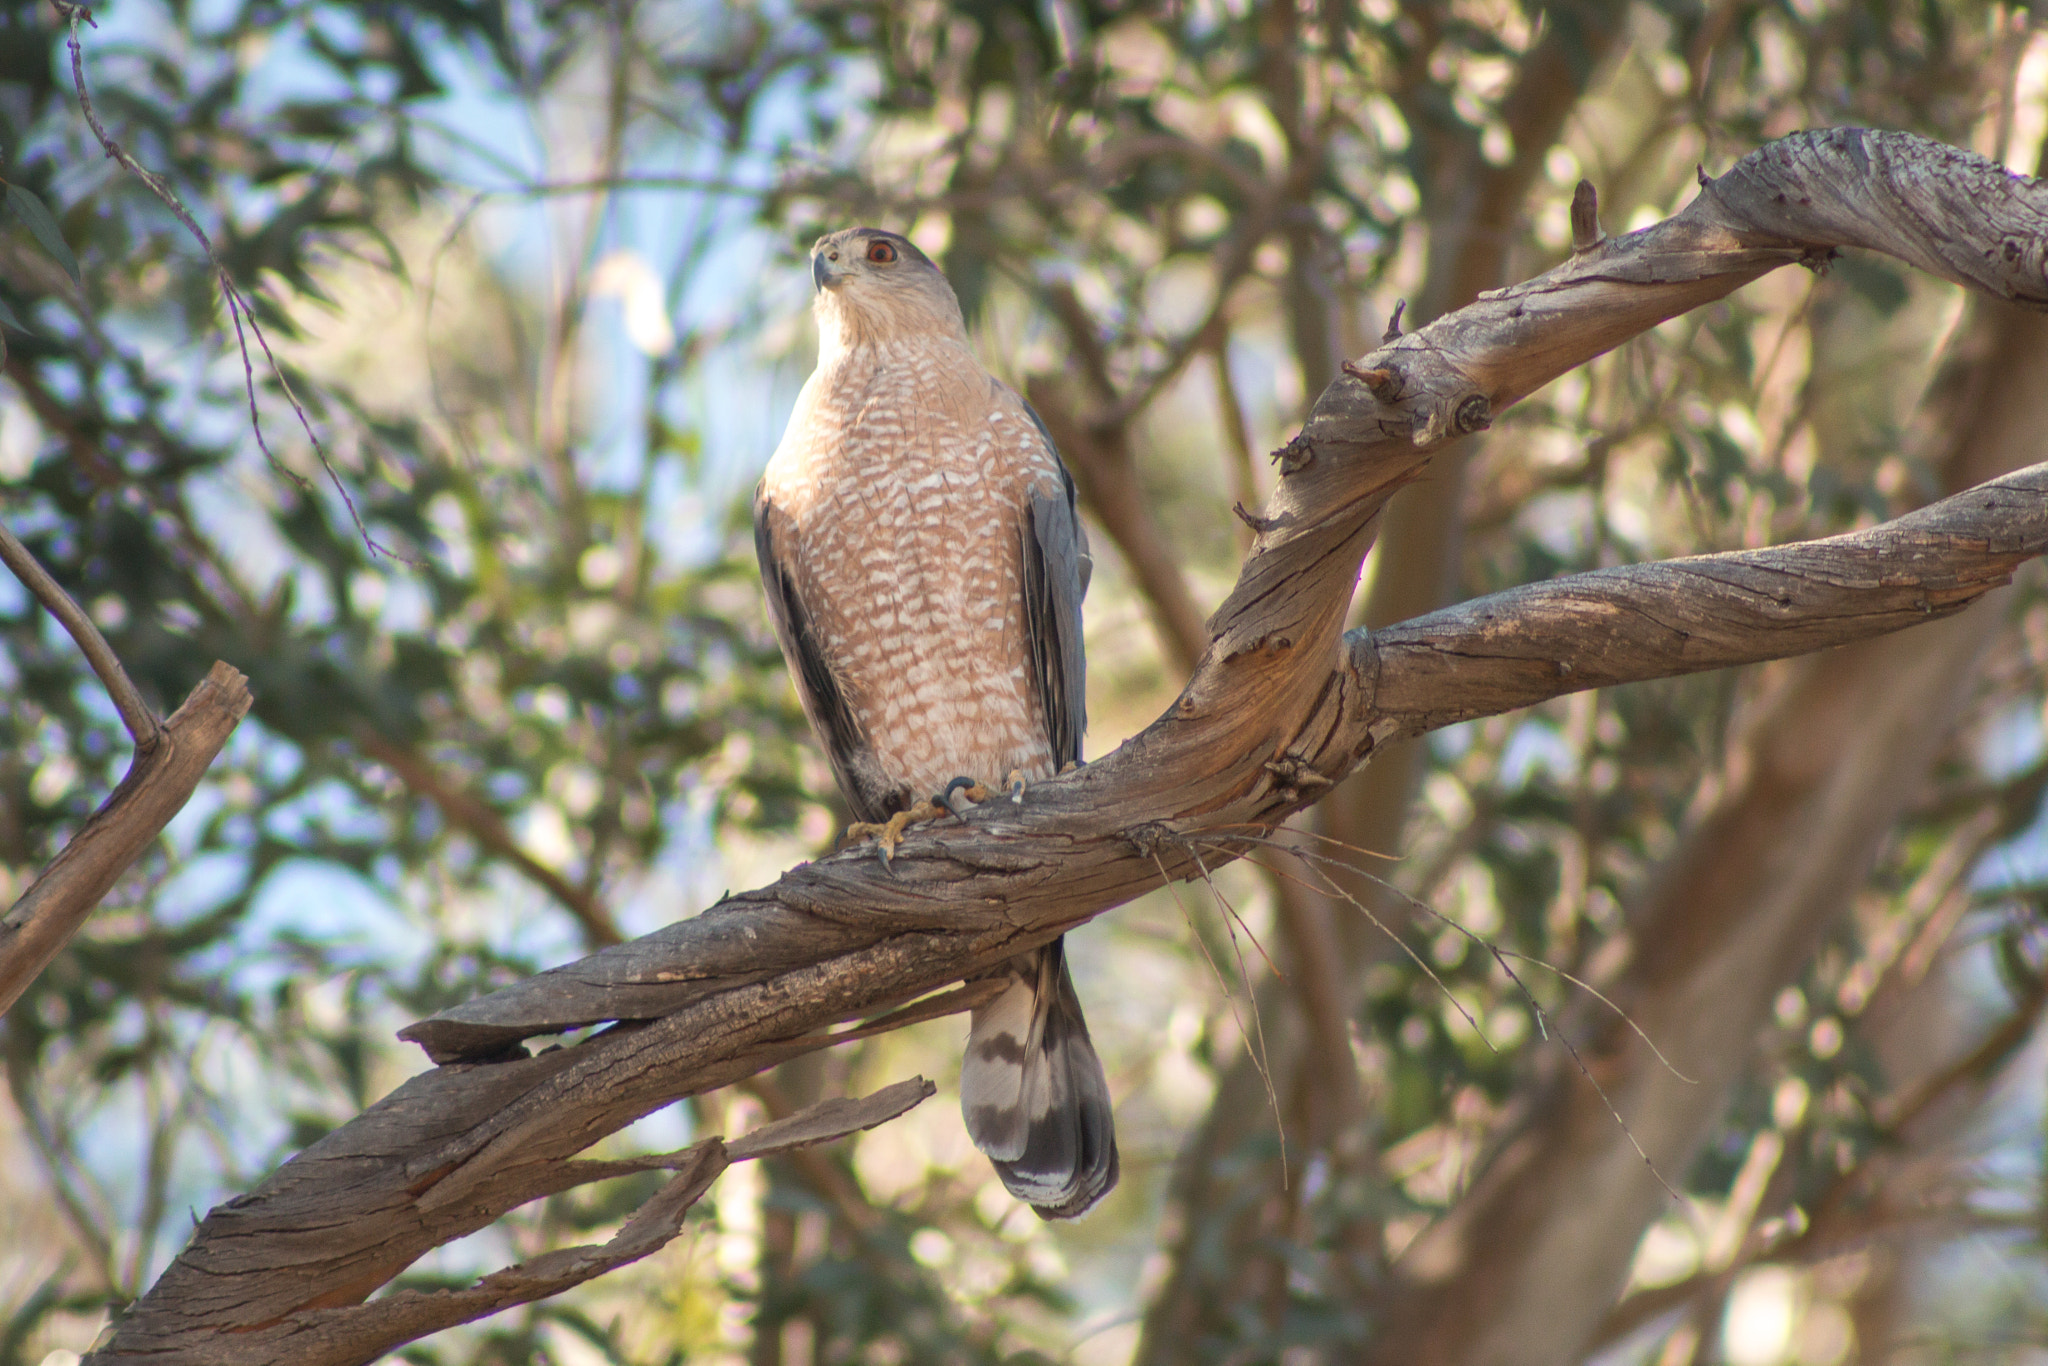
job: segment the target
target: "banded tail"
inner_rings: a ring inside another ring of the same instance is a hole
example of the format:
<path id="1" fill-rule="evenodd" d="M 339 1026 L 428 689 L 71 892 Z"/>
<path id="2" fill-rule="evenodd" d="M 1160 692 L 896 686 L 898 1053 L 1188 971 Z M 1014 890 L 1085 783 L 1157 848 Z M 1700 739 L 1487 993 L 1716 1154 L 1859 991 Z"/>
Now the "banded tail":
<path id="1" fill-rule="evenodd" d="M 962 1109 L 970 1137 L 993 1164 L 1007 1189 L 1044 1219 L 1073 1218 L 1087 1211 L 1115 1185 L 1119 1172 L 1110 1099 L 1102 1066 L 1095 1052 L 1065 963 L 1061 939 L 1011 961 L 1008 989 L 973 1014 L 961 1078 Z"/>

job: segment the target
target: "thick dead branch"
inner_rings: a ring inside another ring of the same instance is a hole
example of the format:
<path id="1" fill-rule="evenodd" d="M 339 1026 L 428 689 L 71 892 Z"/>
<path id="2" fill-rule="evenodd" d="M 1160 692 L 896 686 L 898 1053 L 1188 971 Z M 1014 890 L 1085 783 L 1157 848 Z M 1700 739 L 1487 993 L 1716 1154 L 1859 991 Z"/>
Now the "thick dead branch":
<path id="1" fill-rule="evenodd" d="M 156 722 L 155 743 L 138 745 L 133 763 L 122 782 L 0 921 L 0 1014 L 5 1012 L 79 928 L 117 880 L 184 806 L 202 777 L 252 702 L 245 677 L 230 665 L 218 661 L 168 722 Z"/>
<path id="2" fill-rule="evenodd" d="M 1874 529 L 1788 547 L 1729 553 L 1584 573 L 1506 591 L 1413 619 L 1369 636 L 1384 671 L 1374 708 L 1410 735 L 1524 706 L 1558 694 L 1642 678 L 1637 661 L 1653 654 L 1676 665 L 1670 675 L 1801 654 L 1843 642 L 1842 622 L 1858 617 L 1876 634 L 1950 614 L 2007 581 L 2012 566 L 2036 553 L 2029 524 L 2048 489 L 2039 466 L 1993 481 Z M 1929 572 L 1897 578 L 1895 565 L 1919 563 Z M 1682 666 L 1692 654 L 1702 661 L 1696 669 Z"/>
<path id="3" fill-rule="evenodd" d="M 241 1334 L 215 1338 L 200 1355 L 167 1354 L 166 1360 L 202 1360 L 226 1366 L 244 1362 L 370 1360 L 419 1337 L 560 1292 L 657 1252 L 680 1233 L 686 1213 L 731 1163 L 797 1151 L 887 1122 L 915 1107 L 935 1091 L 933 1084 L 920 1077 L 895 1084 L 860 1101 L 831 1099 L 728 1143 L 714 1136 L 678 1152 L 623 1161 L 570 1163 L 556 1170 L 556 1181 L 536 1196 L 608 1178 L 666 1169 L 675 1174 L 604 1243 L 557 1250 L 486 1276 L 461 1290 L 404 1291 L 363 1304 L 344 1299 L 256 1326 Z"/>
<path id="4" fill-rule="evenodd" d="M 1380 508 L 1447 442 L 1486 425 L 1512 401 L 1623 340 L 1784 263 L 1817 260 L 1836 245 L 1870 245 L 2005 297 L 2047 303 L 2048 187 L 2014 181 L 1989 163 L 1914 137 L 1846 131 L 1792 137 L 1744 160 L 1674 219 L 1579 253 L 1563 266 L 1388 343 L 1359 364 L 1389 377 L 1372 388 L 1348 376 L 1331 385 L 1288 452 L 1239 584 L 1207 625 L 1207 649 L 1180 699 L 1152 726 L 1094 765 L 906 841 L 891 866 L 856 852 L 797 867 L 770 888 L 729 898 L 702 915 L 457 1009 L 405 1031 L 447 1065 L 418 1077 L 215 1213 L 95 1358 L 319 1363 L 367 1360 L 356 1348 L 266 1354 L 258 1347 L 308 1315 L 361 1300 L 424 1252 L 568 1183 L 578 1151 L 657 1107 L 842 1038 L 829 1029 L 976 974 L 1191 867 L 1186 840 L 1270 827 L 1315 799 L 1387 737 L 1585 687 L 1741 663 L 1868 637 L 1957 609 L 2048 546 L 2048 468 L 2037 467 L 1884 528 L 1804 546 L 1588 576 L 1493 599 L 1433 628 L 1471 641 L 1469 654 L 1401 633 L 1343 636 L 1342 619 Z M 526 1057 L 520 1039 L 605 1020 L 622 1021 L 578 1044 Z M 1694 611 L 1679 611 L 1682 584 L 1702 596 Z"/>

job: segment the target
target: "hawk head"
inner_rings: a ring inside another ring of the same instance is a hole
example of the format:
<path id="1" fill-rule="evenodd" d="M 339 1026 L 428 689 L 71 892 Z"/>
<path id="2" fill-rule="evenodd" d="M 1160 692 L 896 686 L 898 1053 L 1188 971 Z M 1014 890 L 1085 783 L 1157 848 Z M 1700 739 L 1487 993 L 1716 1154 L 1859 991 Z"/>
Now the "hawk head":
<path id="1" fill-rule="evenodd" d="M 905 236 L 866 226 L 849 228 L 820 238 L 811 251 L 811 269 L 817 292 L 815 306 L 824 346 L 835 348 L 869 342 L 882 342 L 929 332 L 964 338 L 964 324 L 956 296 L 938 267 Z"/>

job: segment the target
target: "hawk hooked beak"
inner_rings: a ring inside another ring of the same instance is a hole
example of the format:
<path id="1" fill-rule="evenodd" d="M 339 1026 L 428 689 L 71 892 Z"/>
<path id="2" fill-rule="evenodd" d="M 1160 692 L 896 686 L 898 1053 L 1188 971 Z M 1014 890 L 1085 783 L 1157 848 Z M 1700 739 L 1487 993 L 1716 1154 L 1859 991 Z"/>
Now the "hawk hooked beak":
<path id="1" fill-rule="evenodd" d="M 816 290 L 822 291 L 838 284 L 844 277 L 844 273 L 835 267 L 827 258 L 823 251 L 814 253 L 811 262 L 812 273 Z"/>

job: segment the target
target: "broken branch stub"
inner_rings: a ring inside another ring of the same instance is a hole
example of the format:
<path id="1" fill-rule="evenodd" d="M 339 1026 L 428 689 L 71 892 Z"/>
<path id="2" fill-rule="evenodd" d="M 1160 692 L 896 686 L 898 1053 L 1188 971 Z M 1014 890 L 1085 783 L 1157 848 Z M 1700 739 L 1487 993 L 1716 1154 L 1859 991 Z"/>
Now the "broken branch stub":
<path id="1" fill-rule="evenodd" d="M 154 744 L 138 745 L 132 765 L 122 781 L 0 921 L 0 1013 L 5 1013 L 73 936 L 121 876 L 182 809 L 252 701 L 245 676 L 225 662 L 217 662 L 176 713 L 154 732 Z"/>

